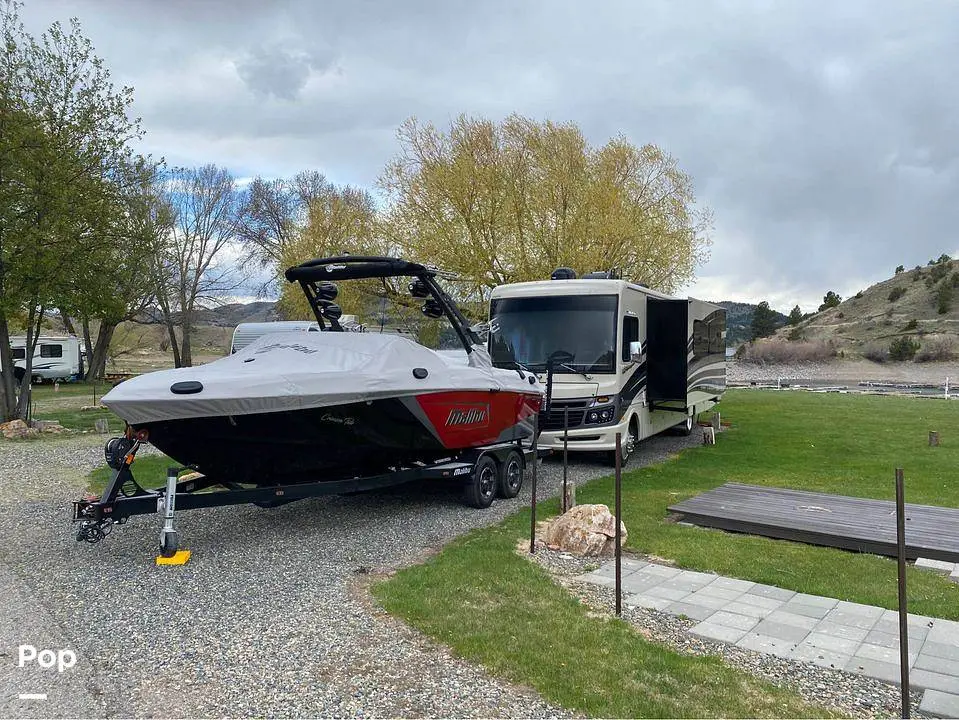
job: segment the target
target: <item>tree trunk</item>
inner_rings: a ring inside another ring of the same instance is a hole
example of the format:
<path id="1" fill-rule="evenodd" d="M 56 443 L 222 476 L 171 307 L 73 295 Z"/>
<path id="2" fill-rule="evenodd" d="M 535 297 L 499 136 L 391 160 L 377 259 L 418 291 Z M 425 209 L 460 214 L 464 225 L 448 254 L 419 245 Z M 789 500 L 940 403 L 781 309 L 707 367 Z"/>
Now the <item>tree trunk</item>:
<path id="1" fill-rule="evenodd" d="M 82 318 L 82 325 L 84 348 L 88 364 L 93 355 L 93 350 L 89 320 L 88 318 Z"/>
<path id="2" fill-rule="evenodd" d="M 5 314 L 0 311 L 0 421 L 4 422 L 15 418 L 17 409 L 14 367 L 14 363 L 10 346 L 9 328 Z"/>
<path id="3" fill-rule="evenodd" d="M 188 313 L 184 312 L 182 315 L 181 334 L 182 332 L 181 355 L 182 367 L 192 367 L 192 349 L 191 345 L 192 325 L 192 319 Z"/>
<path id="4" fill-rule="evenodd" d="M 75 326 L 68 314 L 61 309 L 60 312 L 60 317 L 66 331 L 68 335 L 76 336 L 77 334 Z"/>
<path id="5" fill-rule="evenodd" d="M 86 379 L 90 380 L 103 378 L 105 374 L 105 365 L 110 345 L 118 323 L 101 320 L 98 332 L 96 343 L 92 352 L 89 356 L 89 365 Z"/>
<path id="6" fill-rule="evenodd" d="M 32 381 L 32 360 L 39 336 L 44 315 L 44 309 L 41 305 L 39 313 L 37 313 L 35 304 L 31 301 L 28 315 L 27 330 L 25 345 L 25 370 L 21 380 L 17 408 L 17 417 L 23 420 L 27 420 L 29 412 L 30 394 L 30 388 Z"/>

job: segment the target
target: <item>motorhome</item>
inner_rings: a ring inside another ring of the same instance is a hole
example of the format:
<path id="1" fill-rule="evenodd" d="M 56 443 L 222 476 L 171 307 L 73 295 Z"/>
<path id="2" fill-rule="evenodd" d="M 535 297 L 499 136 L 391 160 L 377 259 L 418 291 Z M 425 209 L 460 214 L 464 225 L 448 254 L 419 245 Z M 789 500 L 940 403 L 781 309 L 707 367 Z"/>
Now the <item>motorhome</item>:
<path id="1" fill-rule="evenodd" d="M 496 287 L 491 294 L 488 344 L 494 366 L 529 370 L 544 379 L 549 365 L 553 367 L 552 399 L 548 413 L 541 411 L 540 447 L 562 449 L 565 434 L 569 451 L 605 452 L 608 460 L 615 460 L 615 435 L 621 432 L 622 456 L 626 460 L 642 439 L 670 429 L 690 434 L 698 414 L 716 405 L 725 389 L 725 309 L 703 301 L 671 297 L 638 284 L 611 278 L 609 273 L 591 273 L 579 279 L 568 267 L 556 270 L 551 280 L 510 284 Z"/>
<path id="2" fill-rule="evenodd" d="M 78 379 L 82 372 L 82 364 L 79 341 L 75 336 L 40 336 L 35 344 L 31 366 L 33 382 L 54 381 L 66 382 Z M 15 336 L 10 338 L 16 378 L 20 379 L 25 371 L 26 361 L 26 336 Z"/>

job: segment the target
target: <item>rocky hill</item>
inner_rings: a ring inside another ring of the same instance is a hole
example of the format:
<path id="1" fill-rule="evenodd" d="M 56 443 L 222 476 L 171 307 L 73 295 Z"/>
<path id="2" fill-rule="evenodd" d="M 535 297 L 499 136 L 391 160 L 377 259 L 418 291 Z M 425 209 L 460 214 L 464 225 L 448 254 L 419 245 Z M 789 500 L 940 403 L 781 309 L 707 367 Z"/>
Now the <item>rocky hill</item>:
<path id="1" fill-rule="evenodd" d="M 943 256 L 938 262 L 897 273 L 891 278 L 863 290 L 835 307 L 817 313 L 801 322 L 795 327 L 786 327 L 778 331 L 777 337 L 790 340 L 828 341 L 844 356 L 860 356 L 875 360 L 888 360 L 890 347 L 897 340 L 900 347 L 915 346 L 921 356 L 923 347 L 930 354 L 935 348 L 941 357 L 925 357 L 929 360 L 949 360 L 959 351 L 959 262 Z"/>

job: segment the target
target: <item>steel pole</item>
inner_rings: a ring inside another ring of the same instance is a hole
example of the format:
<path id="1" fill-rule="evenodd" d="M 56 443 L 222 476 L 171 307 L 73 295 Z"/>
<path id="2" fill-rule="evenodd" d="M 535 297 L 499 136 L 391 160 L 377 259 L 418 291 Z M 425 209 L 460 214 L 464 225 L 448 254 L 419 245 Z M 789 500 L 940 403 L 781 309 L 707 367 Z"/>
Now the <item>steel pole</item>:
<path id="1" fill-rule="evenodd" d="M 900 654 L 901 692 L 902 696 L 901 705 L 902 718 L 910 718 L 909 666 L 908 651 L 908 625 L 906 579 L 904 486 L 903 469 L 897 468 L 895 472 L 896 497 L 897 535 L 899 636 Z"/>
<path id="2" fill-rule="evenodd" d="M 533 460 L 531 482 L 531 515 L 530 538 L 530 554 L 535 554 L 536 516 L 537 486 L 538 446 L 538 413 L 533 416 Z"/>
<path id="3" fill-rule="evenodd" d="M 617 431 L 616 436 L 615 463 L 615 580 L 616 604 L 616 615 L 621 616 L 622 594 L 621 551 L 621 470 L 622 464 L 621 433 Z"/>
<path id="4" fill-rule="evenodd" d="M 563 448 L 563 476 L 562 493 L 561 508 L 563 514 L 569 510 L 567 505 L 568 459 L 568 428 L 569 410 L 568 406 L 564 410 L 564 425 Z"/>

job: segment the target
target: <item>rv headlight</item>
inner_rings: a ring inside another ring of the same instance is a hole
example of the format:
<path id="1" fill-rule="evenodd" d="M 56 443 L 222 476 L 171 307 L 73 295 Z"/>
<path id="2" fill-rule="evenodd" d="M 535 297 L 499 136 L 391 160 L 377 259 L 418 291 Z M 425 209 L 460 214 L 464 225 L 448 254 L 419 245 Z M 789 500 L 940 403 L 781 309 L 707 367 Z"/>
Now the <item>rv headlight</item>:
<path id="1" fill-rule="evenodd" d="M 614 418 L 615 410 L 613 406 L 604 407 L 592 409 L 587 415 L 586 422 L 589 424 L 603 424 L 611 422 Z"/>

